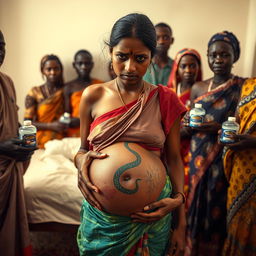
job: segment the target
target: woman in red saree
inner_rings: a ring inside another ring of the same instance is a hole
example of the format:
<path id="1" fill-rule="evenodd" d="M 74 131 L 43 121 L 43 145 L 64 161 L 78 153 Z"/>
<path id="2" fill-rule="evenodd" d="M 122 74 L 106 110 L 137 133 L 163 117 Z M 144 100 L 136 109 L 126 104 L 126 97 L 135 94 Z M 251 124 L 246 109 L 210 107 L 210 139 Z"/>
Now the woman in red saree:
<path id="1" fill-rule="evenodd" d="M 103 84 L 92 85 L 85 89 L 82 96 L 80 107 L 81 133 L 81 147 L 75 158 L 75 163 L 79 171 L 79 186 L 86 200 L 83 204 L 81 215 L 81 223 L 78 233 L 78 244 L 81 255 L 118 255 L 122 256 L 133 255 L 179 255 L 184 249 L 185 221 L 183 185 L 184 177 L 184 172 L 179 150 L 179 140 L 180 120 L 186 110 L 173 91 L 163 87 L 150 84 L 143 81 L 143 77 L 150 63 L 156 49 L 156 35 L 154 26 L 147 16 L 135 13 L 126 16 L 118 20 L 112 29 L 109 44 L 109 48 L 114 70 L 117 75 L 116 79 Z M 177 207 L 179 214 L 179 221 L 170 241 L 171 217 L 170 213 Z M 164 155 L 166 169 L 162 160 Z M 172 187 L 175 195 L 171 196 Z"/>
<path id="2" fill-rule="evenodd" d="M 189 48 L 184 48 L 178 52 L 174 60 L 173 68 L 172 69 L 167 86 L 175 91 L 182 103 L 189 109 L 190 107 L 190 98 L 191 88 L 194 83 L 202 80 L 202 75 L 201 58 L 199 54 L 196 50 Z M 189 187 L 189 159 L 190 135 L 186 133 L 185 129 L 181 129 L 181 156 L 183 161 L 185 174 L 185 180 L 184 182 L 185 186 L 184 190 L 187 195 Z"/>

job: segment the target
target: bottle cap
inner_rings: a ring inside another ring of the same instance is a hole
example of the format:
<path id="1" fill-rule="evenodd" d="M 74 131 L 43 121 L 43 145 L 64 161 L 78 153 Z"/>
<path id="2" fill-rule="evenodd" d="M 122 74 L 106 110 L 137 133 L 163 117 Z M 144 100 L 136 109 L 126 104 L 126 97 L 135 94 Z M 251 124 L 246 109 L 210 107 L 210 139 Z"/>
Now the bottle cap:
<path id="1" fill-rule="evenodd" d="M 228 121 L 236 122 L 234 121 L 236 121 L 236 118 L 234 117 L 228 117 Z"/>
<path id="2" fill-rule="evenodd" d="M 202 108 L 202 104 L 198 103 L 196 103 L 195 106 L 195 108 Z"/>
<path id="3" fill-rule="evenodd" d="M 26 126 L 30 126 L 32 124 L 31 120 L 24 120 L 23 125 Z"/>
<path id="4" fill-rule="evenodd" d="M 69 118 L 70 117 L 70 113 L 66 112 L 62 115 L 66 118 Z"/>

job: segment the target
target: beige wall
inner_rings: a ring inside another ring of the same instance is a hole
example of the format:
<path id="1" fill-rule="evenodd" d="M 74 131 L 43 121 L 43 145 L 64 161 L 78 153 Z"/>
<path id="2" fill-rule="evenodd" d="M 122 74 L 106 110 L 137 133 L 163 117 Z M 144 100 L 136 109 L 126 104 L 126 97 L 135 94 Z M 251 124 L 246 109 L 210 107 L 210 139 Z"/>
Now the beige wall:
<path id="1" fill-rule="evenodd" d="M 131 12 L 141 12 L 147 14 L 154 23 L 165 22 L 171 25 L 174 31 L 175 41 L 170 51 L 170 56 L 174 57 L 176 52 L 183 47 L 191 47 L 197 49 L 201 54 L 203 59 L 204 79 L 212 75 L 207 64 L 206 53 L 207 43 L 212 34 L 224 30 L 230 30 L 237 35 L 241 43 L 242 53 L 239 62 L 235 64 L 234 73 L 243 76 L 250 76 L 252 72 L 252 62 L 245 62 L 245 56 L 252 56 L 255 52 L 255 44 L 246 44 L 246 40 L 251 39 L 248 35 L 254 24 L 250 8 L 254 8 L 255 14 L 255 0 L 183 0 L 153 0 L 131 0 L 127 1 L 113 0 L 90 1 L 85 0 L 0 0 L 0 28 L 4 33 L 7 44 L 7 53 L 5 62 L 1 69 L 12 77 L 15 83 L 18 96 L 18 103 L 20 107 L 20 121 L 24 112 L 24 99 L 27 92 L 33 85 L 40 85 L 43 81 L 39 69 L 39 61 L 44 54 L 51 53 L 57 54 L 64 64 L 66 81 L 72 79 L 75 75 L 71 65 L 74 53 L 82 47 L 92 52 L 95 62 L 95 67 L 93 71 L 93 76 L 103 79 L 108 79 L 106 71 L 106 63 L 108 59 L 108 53 L 103 41 L 107 40 L 113 24 L 119 17 Z"/>
<path id="2" fill-rule="evenodd" d="M 256 0 L 250 0 L 249 5 L 248 21 L 246 37 L 246 50 L 245 54 L 244 63 L 245 76 L 249 76 L 248 77 L 252 76 L 256 77 L 256 16 L 255 18 L 256 10 Z"/>

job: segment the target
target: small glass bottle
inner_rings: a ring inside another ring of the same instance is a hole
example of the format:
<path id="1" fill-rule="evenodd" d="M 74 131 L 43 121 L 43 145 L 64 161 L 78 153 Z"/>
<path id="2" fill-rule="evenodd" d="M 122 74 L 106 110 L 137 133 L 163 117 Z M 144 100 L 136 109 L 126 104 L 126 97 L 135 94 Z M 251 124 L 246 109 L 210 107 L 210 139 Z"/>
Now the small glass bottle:
<path id="1" fill-rule="evenodd" d="M 234 117 L 228 117 L 228 120 L 223 123 L 222 125 L 222 129 L 221 133 L 220 140 L 222 143 L 234 143 L 235 141 L 233 137 L 233 135 L 237 134 L 239 130 L 239 125 L 236 121 L 236 118 Z"/>
<path id="2" fill-rule="evenodd" d="M 25 120 L 23 123 L 23 127 L 22 125 L 19 129 L 19 139 L 22 140 L 22 146 L 29 147 L 36 147 L 36 136 L 37 128 L 33 125 L 32 124 L 31 120 Z"/>
<path id="3" fill-rule="evenodd" d="M 64 124 L 69 124 L 71 121 L 70 113 L 66 112 L 60 117 L 59 121 Z"/>
<path id="4" fill-rule="evenodd" d="M 192 127 L 200 127 L 204 120 L 204 115 L 205 117 L 206 112 L 204 108 L 202 108 L 202 104 L 196 103 L 194 108 L 190 110 L 190 117 L 189 126 Z"/>

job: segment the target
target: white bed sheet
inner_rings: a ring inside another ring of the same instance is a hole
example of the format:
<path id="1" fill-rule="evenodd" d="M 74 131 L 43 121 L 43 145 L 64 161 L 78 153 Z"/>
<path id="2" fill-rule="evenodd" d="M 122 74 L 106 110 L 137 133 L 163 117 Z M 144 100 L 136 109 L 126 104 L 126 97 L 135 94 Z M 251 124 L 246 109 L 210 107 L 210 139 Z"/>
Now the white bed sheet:
<path id="1" fill-rule="evenodd" d="M 80 211 L 83 197 L 77 186 L 77 170 L 71 160 L 78 149 L 80 144 L 80 139 L 76 138 L 66 138 L 62 140 L 54 140 L 47 143 L 45 150 L 37 150 L 32 157 L 31 162 L 24 176 L 24 181 L 26 204 L 29 223 L 57 222 L 67 224 L 80 224 Z"/>

